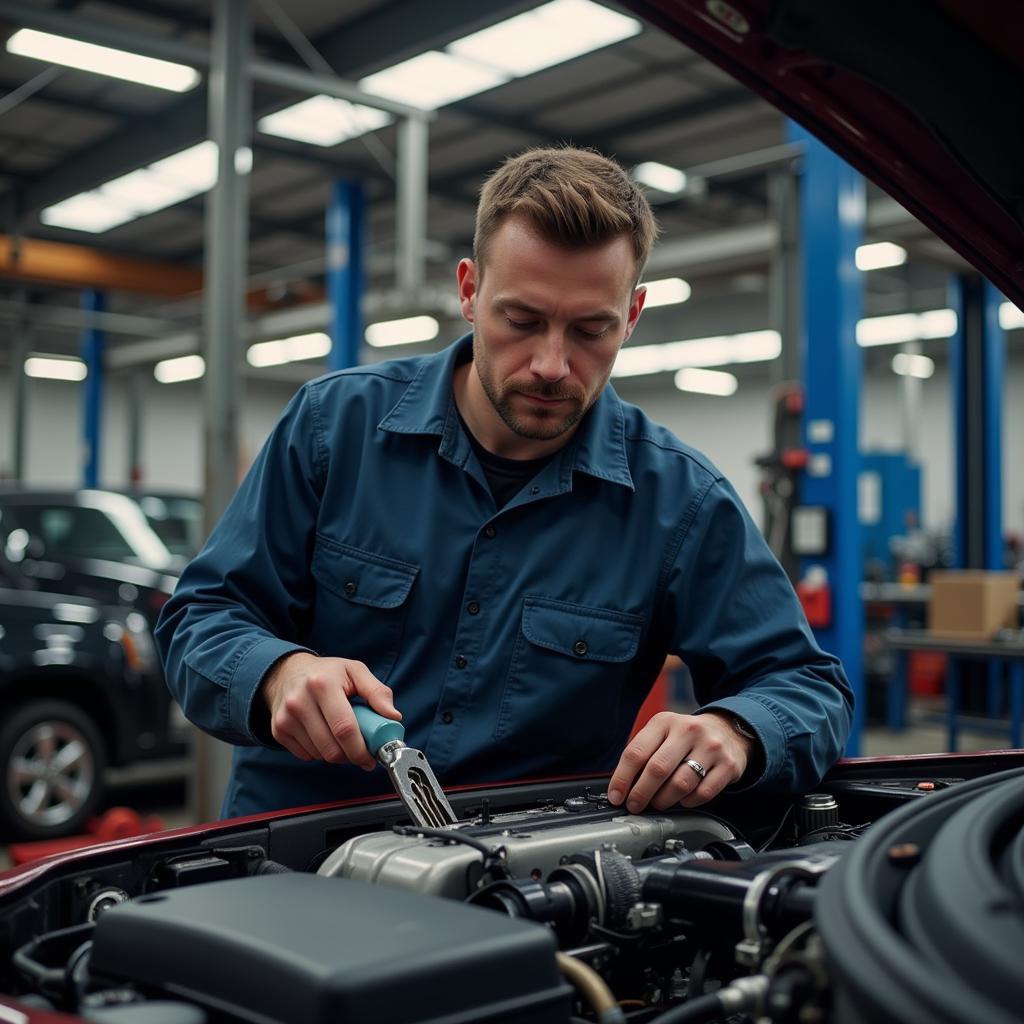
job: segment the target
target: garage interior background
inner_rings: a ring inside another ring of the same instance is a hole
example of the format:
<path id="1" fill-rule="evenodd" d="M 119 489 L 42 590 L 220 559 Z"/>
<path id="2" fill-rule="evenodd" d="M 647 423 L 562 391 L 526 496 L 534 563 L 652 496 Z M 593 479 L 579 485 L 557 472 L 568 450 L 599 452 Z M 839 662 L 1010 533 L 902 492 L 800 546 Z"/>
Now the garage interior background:
<path id="1" fill-rule="evenodd" d="M 778 241 L 779 209 L 795 164 L 782 115 L 677 41 L 611 7 L 570 0 L 538 7 L 534 4 L 348 0 L 339 6 L 299 0 L 282 9 L 274 2 L 251 4 L 254 56 L 267 62 L 333 73 L 406 103 L 438 106 L 428 126 L 427 198 L 412 264 L 395 259 L 402 228 L 396 195 L 404 161 L 396 118 L 257 81 L 253 93 L 252 170 L 248 176 L 250 332 L 252 342 L 329 330 L 324 291 L 324 218 L 335 179 L 362 181 L 367 204 L 366 323 L 428 314 L 437 320 L 436 337 L 408 346 L 360 349 L 362 362 L 439 348 L 464 330 L 454 307 L 454 265 L 470 252 L 475 196 L 482 179 L 505 155 L 530 145 L 566 140 L 613 154 L 629 167 L 657 162 L 686 176 L 646 168 L 663 233 L 645 279 L 683 278 L 689 299 L 647 310 L 629 347 L 771 330 L 785 334 L 794 317 L 777 283 L 785 253 Z M 82 478 L 82 383 L 31 378 L 22 434 L 15 426 L 12 378 L 25 354 L 78 355 L 82 330 L 79 287 L 103 256 L 116 257 L 102 279 L 106 350 L 98 482 L 103 486 L 126 487 L 131 470 L 133 421 L 138 423 L 138 468 L 146 488 L 200 490 L 203 477 L 201 384 L 195 379 L 162 384 L 152 375 L 159 358 L 199 351 L 203 303 L 195 288 L 203 262 L 205 195 L 212 167 L 209 151 L 193 151 L 177 172 L 193 183 L 191 195 L 110 186 L 128 173 L 199 145 L 207 136 L 207 87 L 200 74 L 183 93 L 118 80 L 11 53 L 27 25 L 72 36 L 173 43 L 209 50 L 212 14 L 208 3 L 58 1 L 49 6 L 0 2 L 10 40 L 0 59 L 0 202 L 7 234 L 1 263 L 0 401 L 5 409 L 0 474 L 33 483 L 78 484 Z M 956 319 L 929 327 L 911 319 L 864 331 L 866 342 L 884 336 L 888 343 L 865 346 L 860 450 L 907 451 L 923 465 L 922 518 L 927 530 L 948 531 L 954 510 L 952 393 L 947 371 L 947 341 Z M 756 519 L 762 515 L 755 458 L 770 448 L 771 388 L 782 376 L 782 357 L 709 364 L 737 378 L 735 393 L 720 397 L 677 390 L 672 369 L 614 379 L 615 388 L 711 457 L 735 483 Z M 905 253 L 904 263 L 863 272 L 863 319 L 950 309 L 950 276 L 967 265 L 892 201 L 868 185 L 865 242 L 895 242 Z M 255 367 L 239 357 L 243 378 L 239 466 L 247 464 L 298 383 L 325 371 L 323 357 Z M 517 23 L 534 41 L 527 57 L 509 58 L 509 42 L 471 34 L 529 11 L 553 24 Z M 907 380 L 892 368 L 899 352 L 926 354 L 916 424 L 906 423 Z M 1007 394 L 1021 394 L 1024 378 L 1019 311 L 1007 306 Z M 1024 406 L 1005 402 L 1003 464 L 1024 460 Z M 1007 530 L 1024 531 L 1024 479 L 1010 475 L 1003 487 L 1003 520 Z M 37 240 L 75 246 L 57 259 L 30 251 Z M 535 43 L 546 35 L 556 43 L 549 54 Z"/>

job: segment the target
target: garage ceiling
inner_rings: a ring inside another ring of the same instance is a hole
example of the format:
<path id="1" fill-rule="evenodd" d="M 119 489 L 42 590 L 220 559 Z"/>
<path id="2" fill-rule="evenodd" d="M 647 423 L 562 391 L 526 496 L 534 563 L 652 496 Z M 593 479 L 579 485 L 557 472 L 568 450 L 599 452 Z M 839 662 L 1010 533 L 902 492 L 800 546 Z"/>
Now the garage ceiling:
<path id="1" fill-rule="evenodd" d="M 594 146 L 629 165 L 650 160 L 688 169 L 782 144 L 785 128 L 780 114 L 687 48 L 655 28 L 646 26 L 634 37 L 441 108 L 430 126 L 429 279 L 448 287 L 456 258 L 470 251 L 475 197 L 483 177 L 507 155 L 531 145 L 563 141 Z M 17 103 L 0 100 L 0 231 L 23 238 L 59 241 L 146 260 L 202 267 L 204 198 L 199 196 L 97 235 L 43 225 L 40 209 L 205 139 L 207 98 L 205 82 L 181 95 L 42 63 L 0 50 L 0 90 L 10 97 L 29 83 L 37 90 Z M 395 184 L 385 166 L 397 151 L 394 125 L 362 137 L 326 149 L 256 133 L 251 181 L 249 270 L 283 305 L 316 295 L 323 251 L 324 208 L 331 181 L 339 177 L 364 179 L 370 203 L 371 288 L 390 286 L 395 236 Z M 536 6 L 523 0 L 482 4 L 475 0 L 349 0 L 333 5 L 316 0 L 288 0 L 287 14 L 340 76 L 354 80 Z M 709 180 L 706 195 L 660 202 L 661 251 L 729 229 L 763 225 L 771 216 L 764 168 Z M 47 6 L 64 15 L 208 47 L 212 14 L 209 0 L 56 0 Z M 879 229 L 876 237 L 897 240 L 926 258 L 868 276 L 867 309 L 882 312 L 928 307 L 940 295 L 952 254 L 897 210 L 894 228 Z M 694 302 L 760 291 L 767 309 L 767 253 L 753 250 L 748 256 L 684 269 L 694 288 Z M 199 304 L 117 291 L 107 299 L 110 310 L 170 318 L 183 325 L 198 324 Z M 77 293 L 67 287 L 0 278 L 0 298 L 62 308 L 77 305 Z M 302 67 L 301 58 L 277 29 L 269 8 L 254 2 L 255 49 L 261 56 Z M 260 85 L 253 91 L 254 118 L 291 105 L 305 95 Z M 75 334 L 42 331 L 36 347 L 71 352 L 78 346 Z M 673 272 L 668 256 L 659 263 L 657 277 Z M 0 22 L 4 41 L 19 25 Z M 10 342 L 0 341 L 0 359 L 6 362 Z M 134 344 L 130 336 L 114 336 L 114 345 Z"/>

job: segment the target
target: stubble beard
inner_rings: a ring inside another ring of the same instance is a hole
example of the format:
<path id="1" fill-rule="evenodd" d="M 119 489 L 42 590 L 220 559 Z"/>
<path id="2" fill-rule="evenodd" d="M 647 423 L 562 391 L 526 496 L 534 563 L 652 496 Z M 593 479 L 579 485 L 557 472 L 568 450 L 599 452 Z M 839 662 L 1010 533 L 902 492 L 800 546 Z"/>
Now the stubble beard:
<path id="1" fill-rule="evenodd" d="M 518 436 L 533 440 L 552 440 L 572 430 L 580 421 L 599 395 L 607 379 L 589 403 L 584 404 L 584 397 L 577 389 L 565 388 L 558 384 L 540 385 L 529 381 L 517 382 L 514 378 L 499 384 L 495 379 L 483 345 L 480 341 L 478 331 L 474 329 L 473 355 L 476 373 L 486 396 L 506 426 Z M 573 402 L 573 409 L 567 414 L 560 410 L 537 408 L 529 418 L 517 414 L 512 405 L 511 396 L 515 393 L 534 395 L 548 399 L 561 399 Z"/>

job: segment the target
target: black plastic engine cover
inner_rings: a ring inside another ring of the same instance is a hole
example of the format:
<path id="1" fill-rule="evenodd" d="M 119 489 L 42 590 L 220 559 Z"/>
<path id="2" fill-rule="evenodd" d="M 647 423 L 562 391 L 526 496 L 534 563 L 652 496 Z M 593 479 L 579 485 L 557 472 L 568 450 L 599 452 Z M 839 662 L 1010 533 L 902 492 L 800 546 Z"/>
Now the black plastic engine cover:
<path id="1" fill-rule="evenodd" d="M 202 884 L 141 897 L 107 911 L 97 920 L 90 969 L 93 976 L 128 982 L 191 1000 L 253 1022 L 320 1024 L 372 1021 L 376 1024 L 415 1024 L 501 1021 L 564 1024 L 571 1014 L 571 990 L 562 980 L 555 962 L 556 941 L 548 929 L 464 904 L 355 881 L 295 873 Z"/>

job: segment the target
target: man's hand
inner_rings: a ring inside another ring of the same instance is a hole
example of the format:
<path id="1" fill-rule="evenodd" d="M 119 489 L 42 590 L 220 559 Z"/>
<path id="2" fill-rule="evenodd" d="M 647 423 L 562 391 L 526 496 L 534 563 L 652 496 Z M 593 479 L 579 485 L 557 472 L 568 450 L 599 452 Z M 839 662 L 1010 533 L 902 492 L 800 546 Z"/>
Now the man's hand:
<path id="1" fill-rule="evenodd" d="M 755 742 L 742 736 L 735 729 L 728 714 L 710 711 L 696 716 L 664 712 L 654 715 L 644 728 L 633 738 L 623 753 L 610 781 L 608 794 L 611 804 L 618 805 L 624 802 L 631 813 L 638 813 L 649 805 L 661 812 L 678 803 L 691 808 L 709 801 L 728 785 L 744 775 Z M 686 762 L 691 758 L 707 769 L 703 779 Z"/>
<path id="2" fill-rule="evenodd" d="M 270 714 L 271 735 L 288 751 L 302 760 L 321 760 L 332 763 L 353 763 L 370 772 L 377 764 L 366 747 L 349 700 L 353 695 L 363 697 L 375 712 L 398 721 L 403 716 L 394 708 L 392 690 L 379 681 L 362 662 L 339 658 L 321 658 L 301 651 L 284 657 L 272 667 L 263 682 L 261 692 Z"/>

